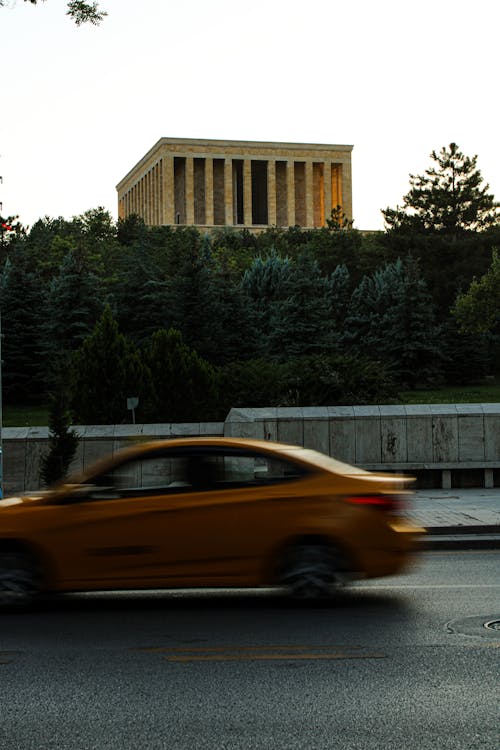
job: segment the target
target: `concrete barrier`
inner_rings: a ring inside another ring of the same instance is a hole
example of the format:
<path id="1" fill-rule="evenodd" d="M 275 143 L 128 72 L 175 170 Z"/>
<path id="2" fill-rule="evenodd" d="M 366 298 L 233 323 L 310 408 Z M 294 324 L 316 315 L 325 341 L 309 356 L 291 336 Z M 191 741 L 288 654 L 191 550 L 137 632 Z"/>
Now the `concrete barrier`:
<path id="1" fill-rule="evenodd" d="M 489 488 L 500 485 L 500 404 L 445 404 L 441 405 L 384 405 L 317 407 L 232 408 L 224 422 L 175 424 L 75 426 L 80 439 L 78 449 L 70 471 L 81 471 L 97 459 L 138 441 L 190 436 L 235 436 L 277 441 L 305 446 L 367 469 L 411 473 L 420 478 L 420 486 L 439 486 L 446 489 L 456 486 L 483 486 Z M 41 461 L 48 448 L 48 428 L 44 427 L 4 428 L 3 437 L 4 494 L 34 491 L 41 487 L 40 473 Z"/>
<path id="2" fill-rule="evenodd" d="M 482 487 L 494 487 L 500 465 L 500 404 L 445 404 L 441 405 L 383 405 L 298 408 L 232 409 L 226 420 L 224 429 L 225 435 L 239 435 L 288 442 L 309 447 L 334 456 L 340 460 L 372 470 L 414 473 L 421 476 L 426 472 L 439 473 L 439 485 L 447 489 L 452 486 L 453 474 L 458 477 L 459 472 L 480 472 Z"/>
<path id="3" fill-rule="evenodd" d="M 118 425 L 73 426 L 79 437 L 79 443 L 75 457 L 70 467 L 70 474 L 82 471 L 95 461 L 139 441 L 166 439 L 178 437 L 223 435 L 223 422 L 210 423 Z M 39 490 L 42 485 L 40 474 L 43 456 L 47 453 L 49 432 L 47 427 L 27 427 L 23 428 L 4 428 L 2 432 L 3 454 L 3 488 L 5 496 L 19 493 Z"/>

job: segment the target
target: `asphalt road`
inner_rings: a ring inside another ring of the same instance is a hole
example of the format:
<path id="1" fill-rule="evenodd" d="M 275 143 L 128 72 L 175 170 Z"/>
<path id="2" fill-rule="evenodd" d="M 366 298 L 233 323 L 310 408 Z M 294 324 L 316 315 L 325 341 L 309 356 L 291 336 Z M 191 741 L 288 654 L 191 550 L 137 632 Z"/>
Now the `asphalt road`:
<path id="1" fill-rule="evenodd" d="M 500 621 L 500 552 L 493 551 L 427 553 L 409 575 L 357 585 L 331 604 L 302 607 L 267 593 L 109 595 L 69 597 L 30 615 L 3 615 L 0 621 L 0 750 L 108 750 L 205 750 L 338 748 L 371 750 L 408 748 L 440 750 L 497 750 L 500 746 L 500 630 L 484 623 Z"/>

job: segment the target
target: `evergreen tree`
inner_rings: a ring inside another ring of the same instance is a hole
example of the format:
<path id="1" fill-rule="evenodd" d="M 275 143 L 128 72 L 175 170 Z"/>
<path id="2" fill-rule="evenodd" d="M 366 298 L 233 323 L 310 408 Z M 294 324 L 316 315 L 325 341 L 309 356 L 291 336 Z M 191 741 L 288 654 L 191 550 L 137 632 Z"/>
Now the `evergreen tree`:
<path id="1" fill-rule="evenodd" d="M 454 142 L 447 147 L 443 147 L 439 153 L 433 151 L 431 155 L 434 165 L 425 171 L 423 175 L 410 175 L 410 191 L 403 197 L 403 206 L 395 209 L 387 208 L 383 213 L 387 226 L 391 230 L 441 233 L 456 240 L 465 232 L 483 230 L 499 224 L 499 205 L 490 193 L 488 184 L 483 185 L 483 179 L 477 167 L 477 155 L 471 158 L 464 155 Z"/>
<path id="2" fill-rule="evenodd" d="M 274 301 L 271 306 L 270 330 L 268 338 L 268 352 L 270 356 L 281 360 L 299 356 L 331 350 L 337 340 L 334 334 L 329 284 L 322 275 L 318 264 L 308 253 L 304 251 L 292 265 L 290 272 L 282 287 L 283 297 Z"/>
<path id="3" fill-rule="evenodd" d="M 55 390 L 51 396 L 49 415 L 49 450 L 42 460 L 41 477 L 45 486 L 49 486 L 66 476 L 69 467 L 75 455 L 78 445 L 78 437 L 75 431 L 70 428 L 71 420 L 68 408 L 68 401 L 65 383 L 60 379 Z"/>
<path id="4" fill-rule="evenodd" d="M 143 243 L 138 242 L 123 248 L 122 254 L 117 263 L 116 277 L 112 297 L 117 313 L 117 319 L 120 329 L 132 340 L 138 345 L 144 346 L 154 331 L 170 323 L 170 306 L 167 282 L 162 276 L 151 254 L 151 248 L 147 242 Z"/>
<path id="5" fill-rule="evenodd" d="M 184 246 L 182 254 L 179 258 L 175 270 L 169 277 L 167 294 L 169 315 L 163 327 L 171 327 L 180 331 L 186 344 L 197 351 L 200 356 L 210 358 L 213 352 L 213 338 L 217 338 L 217 329 L 220 324 L 217 314 L 217 308 L 213 282 L 214 262 L 209 248 L 205 242 L 202 250 L 200 241 L 194 244 Z"/>
<path id="6" fill-rule="evenodd" d="M 128 418 L 127 405 L 127 397 L 140 397 L 139 410 L 148 402 L 150 391 L 150 376 L 137 351 L 120 331 L 108 304 L 90 336 L 85 339 L 82 345 L 74 354 L 72 360 L 72 379 L 71 386 L 73 410 L 79 421 L 85 424 L 107 424 L 122 423 Z"/>
<path id="7" fill-rule="evenodd" d="M 272 334 L 272 328 L 273 308 L 278 301 L 286 298 L 286 283 L 292 271 L 292 263 L 290 259 L 281 257 L 273 248 L 267 257 L 257 257 L 247 271 L 243 275 L 241 283 L 241 290 L 248 306 L 249 313 L 255 332 L 257 343 L 257 354 L 268 355 L 269 351 L 269 339 Z"/>
<path id="8" fill-rule="evenodd" d="M 335 330 L 340 333 L 343 329 L 346 314 L 350 296 L 350 275 L 346 265 L 338 265 L 330 276 L 328 287 L 328 293 L 330 298 L 331 314 Z"/>
<path id="9" fill-rule="evenodd" d="M 62 261 L 58 275 L 53 278 L 49 284 L 46 301 L 46 319 L 42 325 L 42 355 L 49 365 L 79 348 L 84 340 L 92 331 L 103 310 L 103 296 L 98 277 L 80 263 L 71 250 Z"/>
<path id="10" fill-rule="evenodd" d="M 154 333 L 146 354 L 146 359 L 151 375 L 152 388 L 151 405 L 151 417 L 154 422 L 173 422 L 204 421 L 212 418 L 215 413 L 217 390 L 215 370 L 193 350 L 185 344 L 179 331 L 172 329 L 167 331 L 163 329 Z"/>
<path id="11" fill-rule="evenodd" d="M 44 316 L 42 288 L 37 277 L 30 271 L 23 248 L 20 244 L 3 266 L 0 282 L 0 307 L 2 319 L 2 377 L 3 395 L 7 403 L 36 403 L 43 399 L 44 389 L 44 363 L 39 357 L 41 325 Z"/>
<path id="12" fill-rule="evenodd" d="M 345 323 L 344 342 L 353 351 L 388 363 L 395 378 L 399 383 L 413 386 L 420 383 L 433 381 L 439 374 L 442 359 L 432 301 L 415 260 L 410 257 L 403 263 L 401 259 L 369 277 L 365 277 L 352 295 Z"/>

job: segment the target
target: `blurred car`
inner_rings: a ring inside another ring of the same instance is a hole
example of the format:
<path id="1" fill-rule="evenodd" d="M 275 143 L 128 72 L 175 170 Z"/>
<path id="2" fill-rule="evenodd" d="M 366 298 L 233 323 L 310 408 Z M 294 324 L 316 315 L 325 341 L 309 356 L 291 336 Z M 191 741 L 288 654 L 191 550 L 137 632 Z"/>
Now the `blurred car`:
<path id="1" fill-rule="evenodd" d="M 0 607 L 25 605 L 44 592 L 202 587 L 236 587 L 282 586 L 298 597 L 322 597 L 350 579 L 395 575 L 410 560 L 421 531 L 403 517 L 407 478 L 370 473 L 309 449 L 266 441 L 218 438 L 194 438 L 142 443 L 97 463 L 85 473 L 36 496 L 0 500 Z"/>

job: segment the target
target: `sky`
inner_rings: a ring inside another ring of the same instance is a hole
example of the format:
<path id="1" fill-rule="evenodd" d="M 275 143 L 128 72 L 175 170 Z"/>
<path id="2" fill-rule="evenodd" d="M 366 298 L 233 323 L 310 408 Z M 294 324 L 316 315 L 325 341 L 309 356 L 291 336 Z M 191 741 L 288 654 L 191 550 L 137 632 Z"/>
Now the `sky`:
<path id="1" fill-rule="evenodd" d="M 296 142 L 353 145 L 353 217 L 358 230 L 383 229 L 382 208 L 397 206 L 409 189 L 409 174 L 421 174 L 431 165 L 430 152 L 455 141 L 467 156 L 478 155 L 478 167 L 495 198 L 500 199 L 500 165 L 498 95 L 500 4 L 497 0 L 420 0 L 419 4 L 390 0 L 308 0 L 230 0 L 99 0 L 108 15 L 100 26 L 76 26 L 65 14 L 67 0 L 49 0 L 36 6 L 19 0 L 7 0 L 7 7 L 0 8 L 0 67 L 3 91 L 0 120 L 0 199 L 3 216 L 16 215 L 28 227 L 43 216 L 70 218 L 101 205 L 117 217 L 116 184 L 161 137 Z"/>

